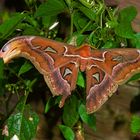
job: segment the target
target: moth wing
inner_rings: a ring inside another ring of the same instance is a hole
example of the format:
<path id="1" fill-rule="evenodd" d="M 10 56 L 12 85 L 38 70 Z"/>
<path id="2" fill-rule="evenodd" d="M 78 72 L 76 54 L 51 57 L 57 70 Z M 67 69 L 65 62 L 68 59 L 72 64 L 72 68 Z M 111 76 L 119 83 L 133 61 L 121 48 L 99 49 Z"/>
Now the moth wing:
<path id="1" fill-rule="evenodd" d="M 63 106 L 65 99 L 70 95 L 72 90 L 75 88 L 78 70 L 78 61 L 76 57 L 67 57 L 67 54 L 73 54 L 75 50 L 75 47 L 62 43 L 48 39 L 40 37 L 32 36 L 21 36 L 15 38 L 11 40 L 7 43 L 4 46 L 1 50 L 1 56 L 4 60 L 5 63 L 9 62 L 12 59 L 16 57 L 25 57 L 25 58 L 30 60 L 37 69 L 44 77 L 45 80 L 47 84 L 54 96 L 57 95 L 61 95 L 63 96 L 61 101 L 60 106 Z"/>
<path id="2" fill-rule="evenodd" d="M 139 56 L 140 50 L 134 49 L 113 49 L 111 50 L 106 50 L 100 51 L 96 50 L 92 53 L 93 55 L 91 60 L 89 60 L 89 64 L 88 64 L 86 72 L 87 86 L 87 102 L 86 104 L 88 112 L 90 113 L 94 112 L 100 108 L 102 104 L 104 104 L 107 100 L 117 89 L 118 85 L 120 85 L 124 83 L 132 76 L 136 73 L 139 73 L 140 71 L 140 54 Z"/>

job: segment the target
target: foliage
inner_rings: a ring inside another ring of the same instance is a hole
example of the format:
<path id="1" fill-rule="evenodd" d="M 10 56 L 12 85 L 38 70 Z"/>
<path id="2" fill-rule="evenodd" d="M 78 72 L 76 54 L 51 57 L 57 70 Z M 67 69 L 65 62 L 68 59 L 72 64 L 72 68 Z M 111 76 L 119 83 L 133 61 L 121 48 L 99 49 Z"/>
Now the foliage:
<path id="1" fill-rule="evenodd" d="M 140 116 L 133 115 L 131 123 L 131 131 L 136 134 L 137 133 L 139 133 L 140 131 Z"/>
<path id="2" fill-rule="evenodd" d="M 74 140 L 75 136 L 74 133 L 71 128 L 63 125 L 59 125 L 59 127 L 61 131 L 64 136 L 65 139 L 68 140 Z"/>
<path id="3" fill-rule="evenodd" d="M 64 41 L 68 43 L 72 43 L 78 46 L 84 43 L 89 43 L 94 48 L 104 49 L 108 48 L 127 47 L 129 42 L 134 47 L 140 48 L 140 35 L 134 32 L 131 26 L 131 22 L 136 15 L 136 9 L 131 6 L 119 11 L 111 7 L 107 7 L 103 1 L 96 0 L 92 1 L 81 0 L 77 1 L 71 0 L 48 0 L 45 2 L 40 3 L 35 0 L 30 0 L 32 1 L 25 0 L 27 10 L 26 8 L 22 13 L 14 12 L 9 12 L 6 17 L 2 16 L 3 22 L 0 26 L 0 42 L 1 46 L 12 37 L 23 35 L 36 35 L 45 37 L 50 38 L 55 40 Z M 2 137 L 5 139 L 9 139 L 16 135 L 19 139 L 23 140 L 26 139 L 30 140 L 35 136 L 39 120 L 37 115 L 31 109 L 26 103 L 30 92 L 35 92 L 36 90 L 39 92 L 36 88 L 36 85 L 41 85 L 45 91 L 44 82 L 41 76 L 27 60 L 20 59 L 15 62 L 8 65 L 4 65 L 2 61 L 0 61 L 0 95 L 1 105 L 2 103 L 6 110 L 6 114 L 2 114 L 2 119 L 0 120 L 1 126 L 8 126 L 8 135 L 4 134 Z M 90 115 L 86 113 L 85 104 L 85 95 L 83 91 L 85 84 L 84 78 L 82 73 L 79 73 L 77 83 L 78 87 L 75 94 L 73 94 L 62 109 L 62 113 L 61 117 L 62 123 L 59 127 L 65 139 L 69 140 L 73 140 L 75 137 L 74 129 L 76 125 L 80 122 L 85 123 L 94 130 L 96 129 L 96 121 L 94 113 Z M 60 98 L 55 98 L 49 97 L 45 109 L 45 113 L 50 114 L 52 108 L 57 106 Z M 13 95 L 16 95 L 18 99 L 17 104 L 12 108 L 10 108 L 9 103 L 10 100 Z M 34 96 L 40 96 L 37 92 Z M 132 124 L 132 131 L 135 131 Z M 3 102 L 3 96 L 5 97 Z M 5 131 L 2 128 L 1 131 Z M 6 105 L 4 106 L 4 101 Z M 135 80 L 138 78 L 134 78 Z"/>
<path id="4" fill-rule="evenodd" d="M 85 123 L 91 128 L 95 131 L 96 129 L 96 119 L 94 114 L 92 114 L 90 115 L 86 113 L 86 110 L 85 105 L 81 104 L 79 107 L 79 113 L 81 120 Z"/>
<path id="5" fill-rule="evenodd" d="M 10 115 L 6 122 L 8 128 L 9 134 L 8 136 L 3 139 L 7 140 L 11 138 L 15 135 L 17 135 L 17 137 L 23 140 L 29 139 L 33 139 L 31 138 L 34 137 L 37 127 L 37 125 L 39 121 L 39 119 L 36 113 L 32 112 L 29 105 L 25 105 L 25 103 L 26 99 L 23 99 L 27 97 L 25 96 L 23 96 L 15 108 L 15 112 Z"/>

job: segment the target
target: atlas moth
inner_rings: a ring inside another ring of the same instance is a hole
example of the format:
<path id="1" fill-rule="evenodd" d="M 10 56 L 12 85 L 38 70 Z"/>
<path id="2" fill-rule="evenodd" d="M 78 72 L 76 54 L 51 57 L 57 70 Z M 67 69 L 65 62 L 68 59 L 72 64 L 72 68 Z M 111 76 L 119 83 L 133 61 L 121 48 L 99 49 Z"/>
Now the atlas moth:
<path id="1" fill-rule="evenodd" d="M 12 39 L 5 44 L 2 48 L 0 53 L 0 57 L 4 59 L 4 63 L 8 63 L 12 59 L 16 57 L 23 57 L 31 61 L 38 71 L 42 74 L 44 78 L 46 83 L 52 92 L 53 96 L 61 95 L 62 97 L 59 105 L 61 108 L 64 104 L 67 97 L 71 95 L 71 93 L 76 87 L 76 83 L 79 71 L 85 72 L 86 76 L 86 107 L 88 113 L 92 113 L 99 109 L 117 89 L 119 85 L 125 83 L 129 78 L 135 74 L 140 72 L 140 50 L 138 49 L 125 48 L 119 49 L 114 49 L 100 50 L 96 49 L 92 50 L 90 46 L 87 44 L 77 48 L 77 47 L 67 44 L 44 38 L 36 36 L 21 36 Z"/>

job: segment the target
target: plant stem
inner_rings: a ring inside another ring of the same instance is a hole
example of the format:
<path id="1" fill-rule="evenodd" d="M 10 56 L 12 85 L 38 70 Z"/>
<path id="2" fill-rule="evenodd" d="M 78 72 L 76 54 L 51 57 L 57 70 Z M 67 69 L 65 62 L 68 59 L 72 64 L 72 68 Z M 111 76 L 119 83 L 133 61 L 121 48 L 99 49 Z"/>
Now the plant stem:
<path id="1" fill-rule="evenodd" d="M 80 32 L 82 34 L 92 22 L 91 19 L 87 24 Z"/>

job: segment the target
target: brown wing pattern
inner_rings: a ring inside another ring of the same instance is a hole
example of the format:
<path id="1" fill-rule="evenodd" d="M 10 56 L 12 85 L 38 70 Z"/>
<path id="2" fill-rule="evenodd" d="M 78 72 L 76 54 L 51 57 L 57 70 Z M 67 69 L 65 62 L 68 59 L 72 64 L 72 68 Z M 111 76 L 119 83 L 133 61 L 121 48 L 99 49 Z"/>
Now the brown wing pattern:
<path id="1" fill-rule="evenodd" d="M 73 46 L 67 45 L 63 43 L 55 42 L 55 41 L 39 37 L 22 36 L 13 39 L 8 42 L 4 46 L 1 50 L 1 58 L 2 56 L 5 63 L 6 63 L 10 61 L 12 59 L 16 57 L 24 57 L 27 59 L 29 59 L 43 76 L 53 95 L 53 96 L 58 95 L 62 95 L 62 99 L 59 106 L 62 107 L 64 103 L 66 98 L 71 94 L 71 89 L 72 91 L 75 87 L 77 78 L 78 68 L 78 62 L 76 57 L 70 58 L 63 55 L 72 54 L 75 49 Z"/>
<path id="2" fill-rule="evenodd" d="M 136 49 L 114 49 L 110 50 L 106 50 L 102 51 L 95 50 L 92 54 L 94 59 L 90 60 L 90 67 L 93 63 L 94 64 L 89 71 L 88 67 L 86 71 L 87 79 L 87 108 L 89 113 L 95 112 L 96 110 L 100 108 L 102 104 L 104 104 L 107 99 L 117 90 L 118 85 L 120 85 L 124 83 L 133 75 L 140 72 L 140 51 Z"/>
<path id="3" fill-rule="evenodd" d="M 95 50 L 91 51 L 90 46 L 84 45 L 77 49 L 74 47 L 66 44 L 43 38 L 39 37 L 31 36 L 23 36 L 12 39 L 8 42 L 4 46 L 1 50 L 0 55 L 3 59 L 5 63 L 9 62 L 12 59 L 16 57 L 24 57 L 30 60 L 38 70 L 44 77 L 45 80 L 53 95 L 63 95 L 59 106 L 62 107 L 64 103 L 66 98 L 70 95 L 72 90 L 74 90 L 76 86 L 77 77 L 79 69 L 86 72 L 86 83 L 87 102 L 86 104 L 88 113 L 94 112 L 100 108 L 103 103 L 117 90 L 118 85 L 123 84 L 127 80 L 134 74 L 140 72 L 140 50 L 134 49 L 123 49 L 101 50 Z"/>

